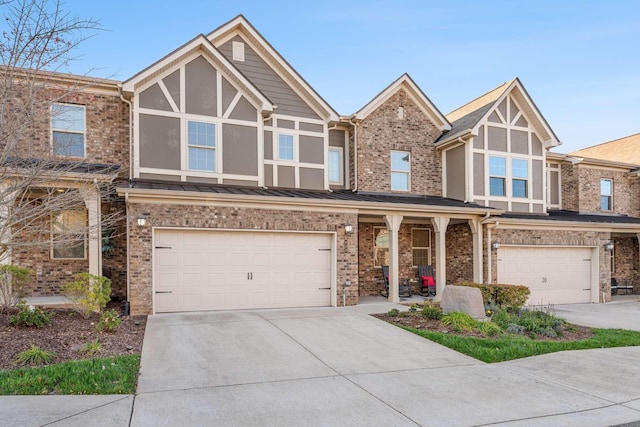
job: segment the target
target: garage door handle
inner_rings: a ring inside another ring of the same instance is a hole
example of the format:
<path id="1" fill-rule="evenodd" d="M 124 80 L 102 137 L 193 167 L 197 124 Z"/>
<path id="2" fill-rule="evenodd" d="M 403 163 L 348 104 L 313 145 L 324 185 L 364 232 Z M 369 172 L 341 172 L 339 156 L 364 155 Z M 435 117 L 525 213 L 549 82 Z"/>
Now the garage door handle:
<path id="1" fill-rule="evenodd" d="M 172 247 L 164 246 L 155 246 L 155 249 L 172 249 Z"/>
<path id="2" fill-rule="evenodd" d="M 159 294 L 169 294 L 173 292 L 171 291 L 157 291 L 154 293 Z"/>
<path id="3" fill-rule="evenodd" d="M 321 248 L 317 250 L 322 251 L 331 251 L 330 247 L 329 249 L 327 249 Z"/>
<path id="4" fill-rule="evenodd" d="M 318 290 L 329 290 L 332 288 L 328 287 L 323 287 L 325 288 L 318 288 Z"/>

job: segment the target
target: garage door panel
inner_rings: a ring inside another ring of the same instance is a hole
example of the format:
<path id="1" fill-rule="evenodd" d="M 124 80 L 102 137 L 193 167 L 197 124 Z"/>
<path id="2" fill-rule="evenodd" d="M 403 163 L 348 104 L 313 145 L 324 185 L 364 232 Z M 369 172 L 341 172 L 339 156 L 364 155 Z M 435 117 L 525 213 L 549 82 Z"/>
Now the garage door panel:
<path id="1" fill-rule="evenodd" d="M 154 256 L 154 278 L 156 291 L 173 292 L 169 294 L 156 294 L 155 303 L 157 312 L 168 311 L 211 310 L 280 307 L 325 306 L 330 304 L 330 291 L 317 288 L 330 288 L 332 279 L 331 252 L 317 250 L 331 247 L 332 236 L 320 234 L 175 230 L 156 230 L 156 246 L 167 245 L 167 249 L 156 249 Z"/>

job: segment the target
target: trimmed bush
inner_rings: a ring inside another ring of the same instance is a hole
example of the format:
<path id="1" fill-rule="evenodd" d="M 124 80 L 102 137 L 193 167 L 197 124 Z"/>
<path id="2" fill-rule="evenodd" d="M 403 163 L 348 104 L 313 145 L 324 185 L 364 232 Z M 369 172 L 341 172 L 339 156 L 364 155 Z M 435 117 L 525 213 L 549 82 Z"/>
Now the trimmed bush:
<path id="1" fill-rule="evenodd" d="M 80 313 L 87 319 L 92 312 L 100 312 L 110 300 L 111 288 L 111 280 L 105 277 L 92 275 L 88 273 L 80 273 L 75 276 L 75 281 L 64 284 L 62 288 L 62 292 L 71 299 L 74 305 L 74 309 Z"/>
<path id="2" fill-rule="evenodd" d="M 480 289 L 485 306 L 496 305 L 501 307 L 505 306 L 516 307 L 522 307 L 526 302 L 530 294 L 530 290 L 527 286 L 521 285 L 493 284 L 481 284 L 470 282 L 461 282 L 453 284 L 457 286 L 466 286 Z"/>
<path id="3" fill-rule="evenodd" d="M 39 307 L 28 306 L 30 307 L 23 306 L 17 314 L 9 317 L 9 323 L 15 326 L 29 326 L 42 327 L 50 324 L 51 314 Z"/>

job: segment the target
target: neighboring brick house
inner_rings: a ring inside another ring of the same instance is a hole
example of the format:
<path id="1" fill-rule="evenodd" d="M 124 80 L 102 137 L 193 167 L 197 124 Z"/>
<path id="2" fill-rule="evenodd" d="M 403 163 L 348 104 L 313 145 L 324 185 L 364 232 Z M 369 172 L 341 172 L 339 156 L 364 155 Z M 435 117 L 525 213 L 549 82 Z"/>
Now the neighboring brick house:
<path id="1" fill-rule="evenodd" d="M 118 187 L 119 199 L 108 208 L 126 211 L 127 223 L 115 245 L 113 257 L 66 266 L 44 256 L 35 265 L 19 253 L 12 260 L 61 275 L 105 264 L 112 276 L 126 279 L 126 294 L 133 314 L 175 311 L 353 305 L 363 296 L 378 295 L 385 291 L 381 265 L 389 265 L 389 300 L 398 301 L 399 281 L 409 279 L 417 292 L 417 265 L 433 265 L 439 300 L 445 285 L 459 281 L 498 282 L 531 285 L 533 302 L 596 302 L 610 299 L 611 256 L 603 246 L 613 239 L 616 272 L 631 277 L 637 270 L 640 225 L 637 180 L 633 180 L 633 166 L 571 157 L 548 152 L 560 142 L 517 78 L 444 116 L 406 73 L 354 114 L 345 116 L 337 114 L 241 15 L 205 36 L 198 36 L 123 83 L 106 81 L 101 100 L 76 99 L 87 111 L 86 146 L 108 144 L 118 148 L 93 161 L 120 166 L 125 178 Z M 38 290 L 41 294 L 56 293 L 56 278 Z M 604 191 L 608 179 L 615 191 L 610 201 Z M 107 115 L 101 104 L 114 106 Z"/>

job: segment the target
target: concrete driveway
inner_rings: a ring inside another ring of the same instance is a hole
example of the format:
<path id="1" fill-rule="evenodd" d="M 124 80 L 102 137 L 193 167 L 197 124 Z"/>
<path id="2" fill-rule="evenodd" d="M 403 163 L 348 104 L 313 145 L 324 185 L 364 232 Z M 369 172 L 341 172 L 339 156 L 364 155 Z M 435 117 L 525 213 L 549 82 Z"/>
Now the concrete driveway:
<path id="1" fill-rule="evenodd" d="M 609 328 L 633 330 L 640 331 L 640 298 L 638 295 L 616 296 L 613 301 L 605 304 L 582 304 L 560 305 L 554 307 L 556 315 L 572 323 L 598 328 Z"/>
<path id="2" fill-rule="evenodd" d="M 363 305 L 357 307 L 158 315 L 150 317 L 146 329 L 138 391 L 134 401 L 131 426 L 218 425 L 235 426 L 295 425 L 326 426 L 375 426 L 556 425 L 607 426 L 640 420 L 640 347 L 557 353 L 523 360 L 487 365 L 368 316 L 367 312 L 386 312 L 392 305 Z"/>

